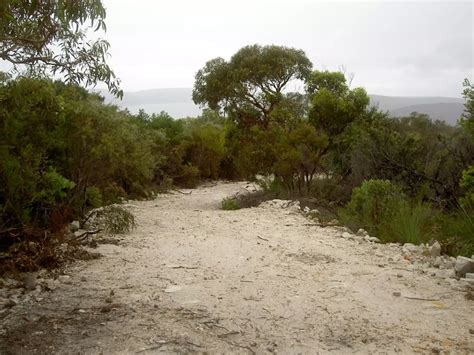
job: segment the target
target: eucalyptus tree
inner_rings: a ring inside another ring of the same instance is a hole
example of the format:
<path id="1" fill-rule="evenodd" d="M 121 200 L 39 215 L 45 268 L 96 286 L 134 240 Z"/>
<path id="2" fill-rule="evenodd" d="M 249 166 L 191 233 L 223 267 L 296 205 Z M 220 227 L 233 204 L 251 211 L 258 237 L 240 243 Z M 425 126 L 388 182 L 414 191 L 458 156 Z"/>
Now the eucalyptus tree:
<path id="1" fill-rule="evenodd" d="M 13 73 L 26 72 L 43 75 L 52 74 L 60 75 L 68 82 L 78 84 L 93 85 L 99 82 L 105 83 L 114 95 L 121 97 L 122 93 L 119 87 L 119 81 L 106 62 L 110 46 L 108 42 L 102 39 L 88 40 L 86 35 L 91 32 L 105 32 L 106 28 L 105 22 L 106 12 L 101 0 L 78 1 L 74 0 L 1 0 L 0 5 L 0 60 L 11 64 Z"/>
<path id="2" fill-rule="evenodd" d="M 292 80 L 301 80 L 306 81 L 311 72 L 312 64 L 303 51 L 292 48 L 273 45 L 266 46 L 250 45 L 241 49 L 227 61 L 221 58 L 216 58 L 209 61 L 196 74 L 192 100 L 203 107 L 207 107 L 213 110 L 222 110 L 238 123 L 244 126 L 258 125 L 263 128 L 268 128 L 273 112 L 286 97 L 285 89 Z"/>

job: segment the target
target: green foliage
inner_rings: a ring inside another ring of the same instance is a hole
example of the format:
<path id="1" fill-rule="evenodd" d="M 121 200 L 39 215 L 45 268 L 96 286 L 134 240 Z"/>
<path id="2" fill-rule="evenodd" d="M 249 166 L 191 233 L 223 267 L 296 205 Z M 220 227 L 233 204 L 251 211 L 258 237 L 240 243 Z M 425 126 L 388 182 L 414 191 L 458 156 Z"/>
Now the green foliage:
<path id="1" fill-rule="evenodd" d="M 354 189 L 351 200 L 341 213 L 342 221 L 354 228 L 364 228 L 372 235 L 376 236 L 382 240 L 389 242 L 412 243 L 417 244 L 426 242 L 433 238 L 439 238 L 440 234 L 436 225 L 440 214 L 427 204 L 421 203 L 412 204 L 410 200 L 395 186 L 389 180 L 367 180 L 358 188 Z"/>
<path id="2" fill-rule="evenodd" d="M 42 74 L 61 74 L 69 83 L 83 83 L 87 85 L 92 85 L 98 82 L 104 82 L 112 93 L 118 96 L 122 95 L 121 91 L 114 73 L 106 63 L 109 47 L 109 43 L 104 40 L 87 41 L 86 36 L 88 32 L 107 29 L 104 22 L 106 14 L 105 8 L 100 0 L 93 0 L 81 2 L 67 0 L 49 1 L 33 1 L 3 0 L 0 4 L 0 59 L 13 64 L 15 72 L 19 72 L 23 68 Z"/>
<path id="3" fill-rule="evenodd" d="M 0 116 L 2 124 L 0 128 L 0 222 L 2 226 L 20 228 L 26 225 L 48 227 L 52 222 L 52 216 L 58 213 L 57 209 L 71 210 L 69 218 L 79 217 L 89 208 L 115 201 L 118 195 L 144 196 L 154 177 L 154 172 L 162 163 L 163 158 L 160 153 L 159 136 L 153 131 L 149 131 L 137 124 L 133 117 L 112 107 L 103 104 L 102 99 L 78 87 L 44 80 L 24 78 L 7 82 L 0 86 Z M 68 223 L 65 215 L 63 220 L 55 223 Z"/>
<path id="4" fill-rule="evenodd" d="M 343 221 L 356 228 L 365 228 L 368 232 L 380 237 L 385 234 L 389 222 L 393 219 L 395 214 L 400 208 L 404 202 L 405 198 L 397 187 L 387 180 L 369 180 L 353 190 L 352 197 L 342 213 Z"/>
<path id="5" fill-rule="evenodd" d="M 232 198 L 224 198 L 222 201 L 221 205 L 223 210 L 237 210 L 241 208 L 239 203 L 236 199 Z"/>
<path id="6" fill-rule="evenodd" d="M 466 78 L 463 83 L 464 90 L 463 91 L 463 95 L 466 101 L 465 104 L 465 110 L 461 118 L 460 122 L 463 127 L 468 134 L 474 139 L 474 85 Z"/>
<path id="7" fill-rule="evenodd" d="M 310 122 L 330 136 L 332 142 L 335 137 L 343 132 L 349 124 L 361 118 L 366 111 L 369 104 L 369 98 L 366 92 L 363 88 L 357 88 L 350 90 L 342 73 L 319 72 L 315 71 L 312 75 L 308 83 L 308 90 L 311 97 L 311 107 L 309 113 L 309 118 Z"/>
<path id="8" fill-rule="evenodd" d="M 86 207 L 91 208 L 97 208 L 103 205 L 103 198 L 102 193 L 100 189 L 94 186 L 92 186 L 86 188 L 86 194 L 85 203 Z"/>
<path id="9" fill-rule="evenodd" d="M 307 90 L 308 94 L 313 95 L 320 90 L 325 89 L 337 96 L 342 96 L 348 92 L 349 88 L 346 82 L 346 78 L 344 73 L 340 72 L 318 71 L 314 71 L 310 76 L 307 82 Z"/>
<path id="10" fill-rule="evenodd" d="M 351 133 L 352 137 L 348 138 L 349 148 L 345 150 L 346 158 L 346 164 L 351 174 L 352 184 L 357 185 L 366 179 L 374 178 L 391 180 L 400 185 L 406 193 L 413 197 L 428 200 L 443 208 L 447 206 L 452 208 L 461 194 L 459 183 L 463 170 L 473 163 L 474 155 L 474 142 L 458 128 L 452 127 L 440 122 L 432 122 L 426 115 L 413 114 L 409 117 L 398 119 L 393 119 L 381 116 L 375 116 L 373 120 L 360 122 Z"/>
<path id="11" fill-rule="evenodd" d="M 418 203 L 413 206 L 406 202 L 401 204 L 395 212 L 392 220 L 388 221 L 390 226 L 387 230 L 385 240 L 395 242 L 419 244 L 428 242 L 431 239 L 439 239 L 439 235 L 437 232 L 435 222 L 439 213 L 426 204 Z"/>
<path id="12" fill-rule="evenodd" d="M 470 256 L 474 255 L 474 205 L 469 205 L 471 206 L 462 207 L 449 214 L 443 214 L 438 222 L 440 227 L 443 245 L 448 253 L 454 255 L 459 255 Z"/>
<path id="13" fill-rule="evenodd" d="M 472 166 L 463 172 L 462 178 L 460 184 L 461 188 L 464 190 L 464 194 L 460 201 L 462 208 L 467 209 L 474 209 L 474 166 Z"/>
<path id="14" fill-rule="evenodd" d="M 227 62 L 221 58 L 217 58 L 208 62 L 196 75 L 193 93 L 193 99 L 196 104 L 208 107 L 213 110 L 223 110 L 229 114 L 231 118 L 241 125 L 248 126 L 258 125 L 266 128 L 271 120 L 271 115 L 273 111 L 283 99 L 283 90 L 291 80 L 297 79 L 305 80 L 310 73 L 312 64 L 303 51 L 274 45 L 268 46 L 251 45 L 241 49 Z"/>
<path id="15" fill-rule="evenodd" d="M 67 195 L 69 190 L 73 189 L 75 187 L 75 183 L 65 178 L 58 173 L 50 166 L 39 178 L 38 182 L 37 191 L 33 197 L 35 201 L 41 201 L 44 203 L 48 203 L 53 204 L 62 201 Z"/>

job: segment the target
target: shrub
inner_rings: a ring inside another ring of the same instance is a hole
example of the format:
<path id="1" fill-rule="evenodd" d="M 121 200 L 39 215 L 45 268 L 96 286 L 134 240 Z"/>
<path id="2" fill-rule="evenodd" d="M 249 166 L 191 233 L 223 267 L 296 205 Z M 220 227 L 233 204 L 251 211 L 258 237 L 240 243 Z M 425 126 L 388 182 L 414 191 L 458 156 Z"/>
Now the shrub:
<path id="1" fill-rule="evenodd" d="M 425 204 L 420 203 L 412 207 L 409 203 L 405 202 L 400 205 L 399 209 L 395 213 L 392 220 L 388 221 L 389 225 L 385 238 L 387 241 L 418 244 L 426 242 L 437 237 L 439 234 L 436 229 L 436 218 L 439 213 L 438 213 L 429 206 Z"/>
<path id="2" fill-rule="evenodd" d="M 136 225 L 135 219 L 134 215 L 123 207 L 118 205 L 112 205 L 91 211 L 88 217 L 89 221 L 88 223 L 90 227 L 102 230 L 104 232 L 113 235 L 127 233 L 131 231 Z"/>
<path id="3" fill-rule="evenodd" d="M 460 184 L 464 191 L 464 196 L 460 199 L 460 203 L 463 209 L 474 209 L 474 166 L 472 166 L 463 172 L 462 178 Z"/>
<path id="4" fill-rule="evenodd" d="M 342 221 L 354 229 L 359 228 L 364 228 L 370 233 L 382 238 L 386 235 L 386 231 L 389 223 L 405 201 L 405 197 L 397 187 L 387 180 L 366 180 L 360 187 L 353 189 L 352 197 L 350 201 L 341 213 L 341 217 Z"/>
<path id="5" fill-rule="evenodd" d="M 237 210 L 241 208 L 239 202 L 234 198 L 224 198 L 221 203 L 223 211 L 224 210 Z"/>
<path id="6" fill-rule="evenodd" d="M 440 229 L 441 227 L 443 245 L 447 253 L 454 255 L 462 255 L 469 256 L 474 255 L 474 208 L 470 207 L 469 209 L 462 207 L 459 210 L 449 215 L 443 215 L 440 219 Z"/>

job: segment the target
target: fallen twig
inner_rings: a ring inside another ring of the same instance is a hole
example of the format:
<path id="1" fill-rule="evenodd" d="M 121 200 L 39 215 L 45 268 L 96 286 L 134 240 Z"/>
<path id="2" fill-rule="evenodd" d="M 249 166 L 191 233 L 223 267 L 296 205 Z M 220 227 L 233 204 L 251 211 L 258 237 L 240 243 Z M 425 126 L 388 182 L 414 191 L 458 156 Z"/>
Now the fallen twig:
<path id="1" fill-rule="evenodd" d="M 192 191 L 186 192 L 184 192 L 180 190 L 176 189 L 172 189 L 172 191 L 175 191 L 182 194 L 192 194 Z"/>
<path id="2" fill-rule="evenodd" d="M 242 348 L 247 350 L 253 354 L 257 354 L 256 353 L 253 349 L 248 346 L 241 345 L 230 341 L 228 341 L 224 339 L 221 339 L 225 342 L 233 346 Z"/>
<path id="3" fill-rule="evenodd" d="M 237 331 L 232 331 L 227 333 L 216 335 L 220 338 L 232 335 L 236 335 L 241 333 Z"/>
<path id="4" fill-rule="evenodd" d="M 169 268 L 174 269 L 198 269 L 198 267 L 192 266 L 175 265 L 170 265 L 172 266 L 168 266 Z"/>
<path id="5" fill-rule="evenodd" d="M 97 234 L 103 231 L 101 230 L 103 229 L 96 229 L 98 230 L 91 231 L 87 231 L 77 236 L 72 237 L 71 240 L 83 240 L 87 238 L 88 236 Z"/>
<path id="6" fill-rule="evenodd" d="M 414 300 L 431 301 L 440 301 L 440 299 L 438 298 L 434 299 L 436 298 L 431 298 L 415 297 L 407 296 L 403 296 L 403 298 Z"/>
<path id="7" fill-rule="evenodd" d="M 268 242 L 269 240 L 258 235 L 257 234 L 257 238 L 259 238 L 260 239 Z"/>
<path id="8" fill-rule="evenodd" d="M 288 275 L 276 274 L 276 276 L 283 277 L 292 278 L 290 279 L 294 279 L 298 278 L 296 276 Z"/>

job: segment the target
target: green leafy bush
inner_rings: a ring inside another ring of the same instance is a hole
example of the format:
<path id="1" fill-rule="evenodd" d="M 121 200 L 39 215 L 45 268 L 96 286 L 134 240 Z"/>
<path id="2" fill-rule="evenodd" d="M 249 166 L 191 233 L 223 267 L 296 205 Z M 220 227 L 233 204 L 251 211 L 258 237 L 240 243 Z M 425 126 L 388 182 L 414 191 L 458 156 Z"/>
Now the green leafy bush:
<path id="1" fill-rule="evenodd" d="M 436 221 L 439 213 L 426 204 L 419 203 L 413 206 L 412 206 L 407 202 L 405 202 L 400 205 L 399 209 L 395 212 L 392 220 L 388 221 L 389 227 L 386 231 L 384 239 L 388 241 L 404 243 L 409 243 L 418 244 L 427 242 L 431 239 L 439 239 L 439 234 L 436 227 Z"/>
<path id="2" fill-rule="evenodd" d="M 402 193 L 400 189 L 387 180 L 367 180 L 359 187 L 354 189 L 351 200 L 343 210 L 341 214 L 342 221 L 353 228 L 364 228 L 370 233 L 384 241 L 419 244 L 441 237 L 437 223 L 440 216 L 439 212 L 426 203 L 413 203 Z"/>
<path id="3" fill-rule="evenodd" d="M 361 186 L 354 189 L 351 200 L 344 209 L 341 214 L 342 221 L 355 229 L 362 228 L 382 239 L 387 238 L 387 229 L 396 214 L 406 202 L 404 196 L 399 189 L 388 180 L 366 180 Z"/>
<path id="4" fill-rule="evenodd" d="M 239 202 L 234 198 L 224 198 L 222 201 L 221 205 L 223 210 L 237 210 L 241 208 Z"/>
<path id="5" fill-rule="evenodd" d="M 451 213 L 442 215 L 439 221 L 442 242 L 446 252 L 453 255 L 461 255 L 470 256 L 474 255 L 474 208 L 470 205 L 468 209 L 461 206 L 458 210 Z"/>
<path id="6" fill-rule="evenodd" d="M 460 203 L 463 208 L 469 210 L 474 208 L 474 166 L 472 166 L 463 172 L 463 175 L 460 184 L 464 191 L 464 196 L 460 198 Z"/>

